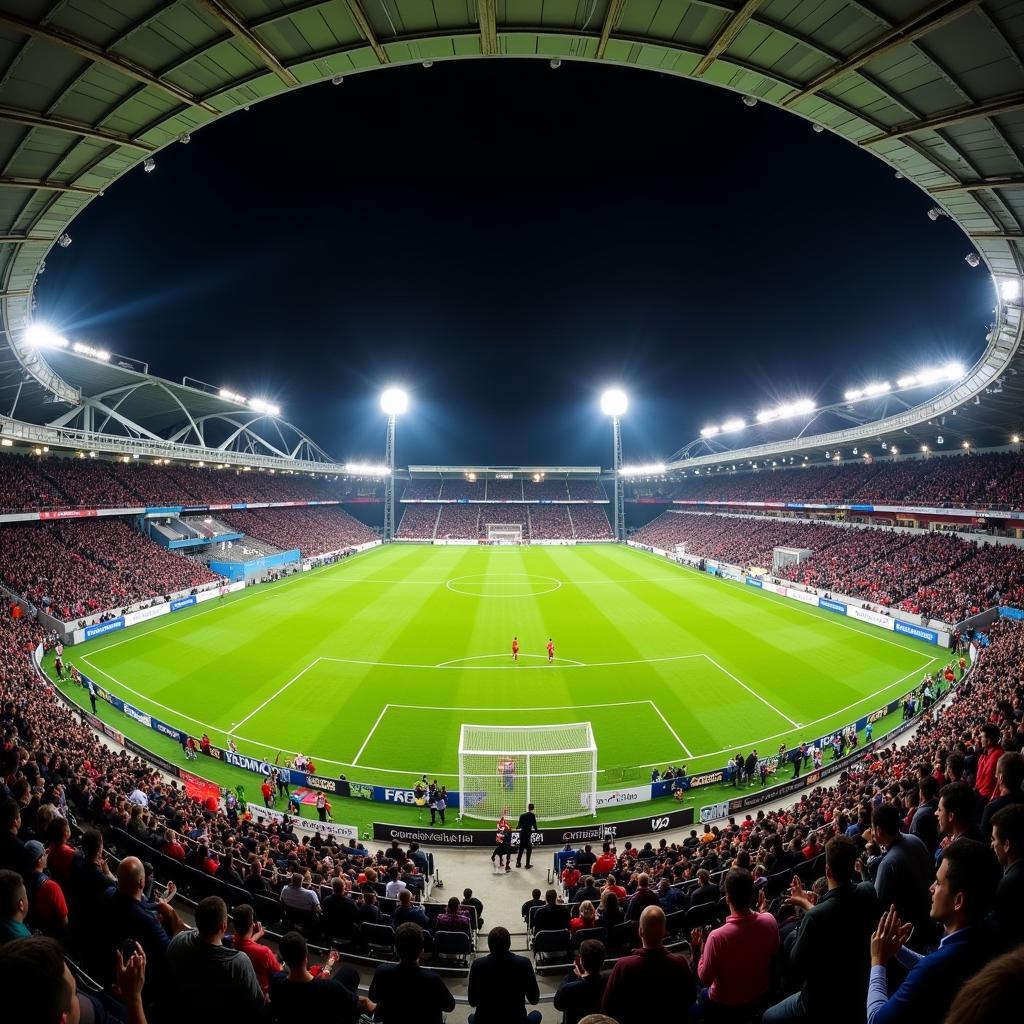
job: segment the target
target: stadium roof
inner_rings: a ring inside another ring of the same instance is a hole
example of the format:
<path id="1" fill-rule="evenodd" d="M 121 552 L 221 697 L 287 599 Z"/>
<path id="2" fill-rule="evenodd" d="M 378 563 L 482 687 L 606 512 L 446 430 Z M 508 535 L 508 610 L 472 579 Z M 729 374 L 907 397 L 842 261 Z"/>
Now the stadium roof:
<path id="1" fill-rule="evenodd" d="M 560 476 L 575 475 L 598 476 L 601 472 L 601 467 L 503 466 L 444 466 L 410 465 L 408 471 L 410 475 L 439 475 L 462 476 L 470 474 L 487 478 L 512 475 L 517 476 L 537 475 L 544 476 Z"/>
<path id="2" fill-rule="evenodd" d="M 898 174 L 926 192 L 969 236 L 964 253 L 976 252 L 997 279 L 1020 278 L 1024 253 L 1024 24 L 1019 0 L 729 0 L 431 0 L 88 0 L 9 0 L 0 16 L 0 317 L 7 344 L 0 352 L 0 373 L 37 412 L 50 400 L 67 409 L 82 401 L 77 384 L 21 339 L 32 310 L 32 290 L 44 258 L 85 204 L 95 201 L 118 177 L 218 118 L 280 93 L 365 70 L 434 60 L 500 56 L 605 62 L 697 79 L 788 110 L 886 160 Z M 1020 297 L 999 302 L 996 324 L 983 355 L 962 381 L 930 401 L 877 421 L 814 435 L 818 448 L 917 428 L 1001 386 L 1009 401 L 1009 371 L 1020 357 Z M 783 438 L 731 453 L 728 459 L 793 451 L 792 441 Z"/>

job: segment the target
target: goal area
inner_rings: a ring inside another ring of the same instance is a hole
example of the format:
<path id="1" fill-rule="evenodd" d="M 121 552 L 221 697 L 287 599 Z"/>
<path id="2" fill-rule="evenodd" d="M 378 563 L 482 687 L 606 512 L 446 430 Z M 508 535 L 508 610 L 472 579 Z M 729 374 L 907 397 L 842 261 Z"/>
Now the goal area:
<path id="1" fill-rule="evenodd" d="M 772 571 L 776 573 L 792 566 L 799 565 L 813 554 L 812 550 L 808 548 L 774 547 L 773 552 Z"/>
<path id="2" fill-rule="evenodd" d="M 487 523 L 487 540 L 494 544 L 523 544 L 523 529 L 522 524 L 495 524 Z"/>
<path id="3" fill-rule="evenodd" d="M 461 816 L 496 821 L 507 808 L 510 819 L 514 819 L 530 803 L 535 803 L 537 816 L 549 821 L 596 813 L 597 751 L 590 722 L 566 724 L 526 726 L 461 725 L 458 754 Z"/>

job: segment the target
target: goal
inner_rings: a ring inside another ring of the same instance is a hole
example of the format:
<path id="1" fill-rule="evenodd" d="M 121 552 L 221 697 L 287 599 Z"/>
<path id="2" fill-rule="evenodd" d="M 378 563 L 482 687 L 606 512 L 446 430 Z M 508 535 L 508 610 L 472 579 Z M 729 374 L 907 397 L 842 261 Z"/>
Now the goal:
<path id="1" fill-rule="evenodd" d="M 492 543 L 503 544 L 523 544 L 523 529 L 522 524 L 493 524 L 487 523 L 487 540 Z"/>
<path id="2" fill-rule="evenodd" d="M 547 820 L 558 820 L 596 811 L 597 751 L 590 722 L 568 724 L 524 726 L 461 725 L 459 746 L 460 816 L 495 821 L 507 807 L 511 816 L 518 815 L 531 802 L 536 805 L 538 816 Z"/>
<path id="3" fill-rule="evenodd" d="M 794 565 L 799 565 L 813 554 L 812 550 L 807 548 L 774 547 L 773 552 L 772 571 L 776 572 Z"/>

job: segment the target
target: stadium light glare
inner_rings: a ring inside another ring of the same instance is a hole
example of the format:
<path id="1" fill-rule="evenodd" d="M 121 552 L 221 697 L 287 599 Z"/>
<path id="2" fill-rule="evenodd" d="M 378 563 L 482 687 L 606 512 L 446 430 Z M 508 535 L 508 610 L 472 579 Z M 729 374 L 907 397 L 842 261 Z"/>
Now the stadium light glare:
<path id="1" fill-rule="evenodd" d="M 247 403 L 249 407 L 255 411 L 272 416 L 279 416 L 281 412 L 280 407 L 274 404 L 258 398 L 250 398 Z"/>
<path id="2" fill-rule="evenodd" d="M 75 342 L 72 346 L 72 350 L 77 354 L 100 361 L 107 362 L 110 360 L 111 356 L 110 352 L 106 350 L 97 348 L 80 342 Z"/>
<path id="3" fill-rule="evenodd" d="M 70 346 L 68 339 L 62 336 L 51 326 L 43 322 L 33 322 L 26 329 L 24 333 L 24 340 L 33 348 L 57 348 L 64 349 Z"/>
<path id="4" fill-rule="evenodd" d="M 640 464 L 623 466 L 619 471 L 621 476 L 646 476 L 662 474 L 666 471 L 666 464 L 659 462 L 658 463 Z"/>
<path id="5" fill-rule="evenodd" d="M 601 406 L 602 412 L 606 415 L 614 417 L 622 416 L 627 411 L 628 405 L 628 399 L 626 394 L 621 388 L 609 388 L 604 391 L 601 397 Z"/>
<path id="6" fill-rule="evenodd" d="M 738 417 L 734 417 L 725 421 L 721 424 L 720 430 L 723 432 L 732 432 L 741 430 L 746 427 L 746 423 L 744 419 Z"/>
<path id="7" fill-rule="evenodd" d="M 220 398 L 240 404 L 247 404 L 247 400 L 246 397 L 227 388 L 219 388 L 219 395 Z"/>
<path id="8" fill-rule="evenodd" d="M 811 399 L 799 399 L 792 402 L 779 404 L 776 408 L 763 410 L 757 414 L 757 421 L 761 423 L 770 422 L 784 418 L 807 414 L 815 410 L 816 405 Z"/>
<path id="9" fill-rule="evenodd" d="M 389 416 L 396 416 L 404 414 L 408 408 L 408 397 L 406 392 L 400 388 L 392 387 L 387 389 L 381 394 L 380 403 L 382 411 Z"/>
<path id="10" fill-rule="evenodd" d="M 359 462 L 350 462 L 345 464 L 345 472 L 350 475 L 361 476 L 384 477 L 390 475 L 390 469 L 386 466 L 382 464 L 378 464 Z"/>
<path id="11" fill-rule="evenodd" d="M 8 438 L 3 438 L 0 442 L 0 446 L 5 447 L 13 447 L 14 443 L 12 439 Z"/>
<path id="12" fill-rule="evenodd" d="M 1015 302 L 1020 298 L 1021 292 L 1021 284 L 1019 278 L 1008 278 L 1001 281 L 999 287 L 1000 296 L 1003 301 L 1010 302 Z"/>
<path id="13" fill-rule="evenodd" d="M 716 436 L 720 431 L 720 427 L 712 425 L 701 429 L 700 434 L 704 438 Z"/>
<path id="14" fill-rule="evenodd" d="M 894 445 L 889 447 L 890 452 L 894 455 L 898 455 L 899 453 L 899 448 Z"/>
<path id="15" fill-rule="evenodd" d="M 1020 435 L 1014 434 L 1011 438 L 1011 443 L 1016 444 L 1020 444 Z"/>

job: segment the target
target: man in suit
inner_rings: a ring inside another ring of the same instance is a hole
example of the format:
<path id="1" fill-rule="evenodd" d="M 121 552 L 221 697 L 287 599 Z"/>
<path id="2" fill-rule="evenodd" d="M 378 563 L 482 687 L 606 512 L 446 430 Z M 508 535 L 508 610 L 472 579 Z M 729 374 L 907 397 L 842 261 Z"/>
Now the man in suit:
<path id="1" fill-rule="evenodd" d="M 525 851 L 527 869 L 531 868 L 532 840 L 532 834 L 538 827 L 537 817 L 534 812 L 534 804 L 530 802 L 526 811 L 520 814 L 517 824 L 519 840 L 516 865 L 519 869 L 522 865 L 522 858 Z"/>
<path id="2" fill-rule="evenodd" d="M 992 833 L 991 845 L 1003 871 L 996 895 L 994 916 L 1004 950 L 1012 949 L 1024 944 L 1024 804 L 1010 804 L 993 814 L 991 821 Z"/>
<path id="3" fill-rule="evenodd" d="M 524 957 L 510 952 L 511 937 L 507 929 L 495 926 L 488 934 L 488 955 L 475 959 L 469 972 L 467 1001 L 476 1011 L 469 1016 L 469 1024 L 540 1024 L 543 1015 L 538 1011 L 526 1011 L 525 1004 L 537 1005 L 540 997 L 539 988 L 532 964 Z"/>
<path id="4" fill-rule="evenodd" d="M 570 915 L 566 904 L 559 904 L 556 890 L 550 888 L 545 895 L 545 903 L 534 912 L 533 919 L 533 932 L 564 929 L 568 926 Z"/>
<path id="5" fill-rule="evenodd" d="M 903 923 L 894 906 L 883 915 L 871 939 L 871 968 L 867 1000 L 867 1024 L 913 1024 L 917 1022 L 942 1020 L 962 986 L 994 956 L 994 935 L 985 925 L 985 918 L 993 903 L 999 878 L 998 863 L 990 848 L 976 840 L 958 839 L 946 848 L 931 890 L 931 918 L 942 926 L 944 934 L 938 949 L 926 957 L 914 952 L 904 945 L 910 936 L 911 922 Z M 887 965 L 893 958 L 908 971 L 906 978 L 891 996 L 888 991 Z"/>

